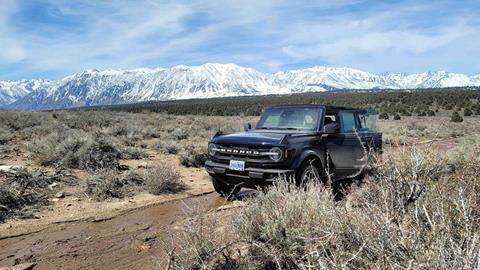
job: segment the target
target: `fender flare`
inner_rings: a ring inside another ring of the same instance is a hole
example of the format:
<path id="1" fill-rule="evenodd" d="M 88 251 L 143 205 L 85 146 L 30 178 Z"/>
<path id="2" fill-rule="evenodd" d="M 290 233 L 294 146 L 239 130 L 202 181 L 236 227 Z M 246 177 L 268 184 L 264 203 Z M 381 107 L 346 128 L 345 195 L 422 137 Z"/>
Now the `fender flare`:
<path id="1" fill-rule="evenodd" d="M 325 154 L 320 151 L 316 149 L 304 149 L 299 157 L 297 158 L 293 164 L 293 168 L 298 169 L 305 160 L 310 157 L 314 157 L 318 159 L 320 161 L 322 168 L 318 168 L 322 171 L 324 167 L 325 169 Z"/>

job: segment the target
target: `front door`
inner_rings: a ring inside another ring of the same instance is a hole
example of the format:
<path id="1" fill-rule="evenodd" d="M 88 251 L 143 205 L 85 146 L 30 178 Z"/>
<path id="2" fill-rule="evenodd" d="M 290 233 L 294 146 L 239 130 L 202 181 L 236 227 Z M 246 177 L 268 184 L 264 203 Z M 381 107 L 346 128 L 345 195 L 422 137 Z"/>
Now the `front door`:
<path id="1" fill-rule="evenodd" d="M 376 133 L 372 130 L 366 127 L 364 122 L 361 121 L 365 111 L 342 111 L 337 114 L 336 121 L 339 125 L 340 129 L 337 134 L 329 134 L 325 139 L 327 147 L 327 155 L 328 155 L 336 177 L 345 177 L 354 176 L 361 172 L 367 163 L 369 154 L 367 145 L 368 143 Z"/>

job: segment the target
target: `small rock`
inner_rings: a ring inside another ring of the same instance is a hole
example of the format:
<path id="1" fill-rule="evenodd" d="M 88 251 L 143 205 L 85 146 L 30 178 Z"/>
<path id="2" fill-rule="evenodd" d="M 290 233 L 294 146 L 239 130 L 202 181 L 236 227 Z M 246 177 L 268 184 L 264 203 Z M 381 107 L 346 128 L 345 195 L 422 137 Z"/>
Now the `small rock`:
<path id="1" fill-rule="evenodd" d="M 73 205 L 70 203 L 68 203 L 64 206 L 69 207 Z"/>
<path id="2" fill-rule="evenodd" d="M 58 192 L 55 194 L 55 198 L 64 198 L 65 197 L 65 193 L 61 191 L 62 192 Z"/>
<path id="3" fill-rule="evenodd" d="M 71 200 L 74 201 L 78 201 L 81 200 L 77 197 L 72 197 Z"/>
<path id="4" fill-rule="evenodd" d="M 55 182 L 51 184 L 48 186 L 49 189 L 52 190 L 59 185 L 59 184 Z"/>
<path id="5" fill-rule="evenodd" d="M 149 250 L 151 247 L 151 245 L 147 244 L 144 244 L 140 245 L 140 250 L 142 251 Z"/>
<path id="6" fill-rule="evenodd" d="M 57 198 L 54 198 L 50 200 L 53 202 L 57 202 L 61 199 Z"/>

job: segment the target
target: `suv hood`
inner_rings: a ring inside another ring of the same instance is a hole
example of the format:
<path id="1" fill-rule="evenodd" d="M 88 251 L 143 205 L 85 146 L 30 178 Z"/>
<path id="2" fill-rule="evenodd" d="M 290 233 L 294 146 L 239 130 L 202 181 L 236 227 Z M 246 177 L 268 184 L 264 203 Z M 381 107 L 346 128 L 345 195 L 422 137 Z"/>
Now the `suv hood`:
<path id="1" fill-rule="evenodd" d="M 221 135 L 213 138 L 212 141 L 214 143 L 224 145 L 276 145 L 281 144 L 282 140 L 290 133 L 275 132 L 259 131 L 248 131 L 250 132 L 245 132 L 229 134 Z"/>

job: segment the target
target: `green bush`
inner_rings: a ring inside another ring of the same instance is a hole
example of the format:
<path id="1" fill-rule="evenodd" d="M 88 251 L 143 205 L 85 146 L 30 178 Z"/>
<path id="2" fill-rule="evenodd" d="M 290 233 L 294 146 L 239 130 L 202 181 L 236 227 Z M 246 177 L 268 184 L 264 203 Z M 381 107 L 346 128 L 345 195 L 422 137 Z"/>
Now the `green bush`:
<path id="1" fill-rule="evenodd" d="M 395 114 L 394 116 L 394 120 L 401 120 L 401 116 L 399 114 Z"/>

